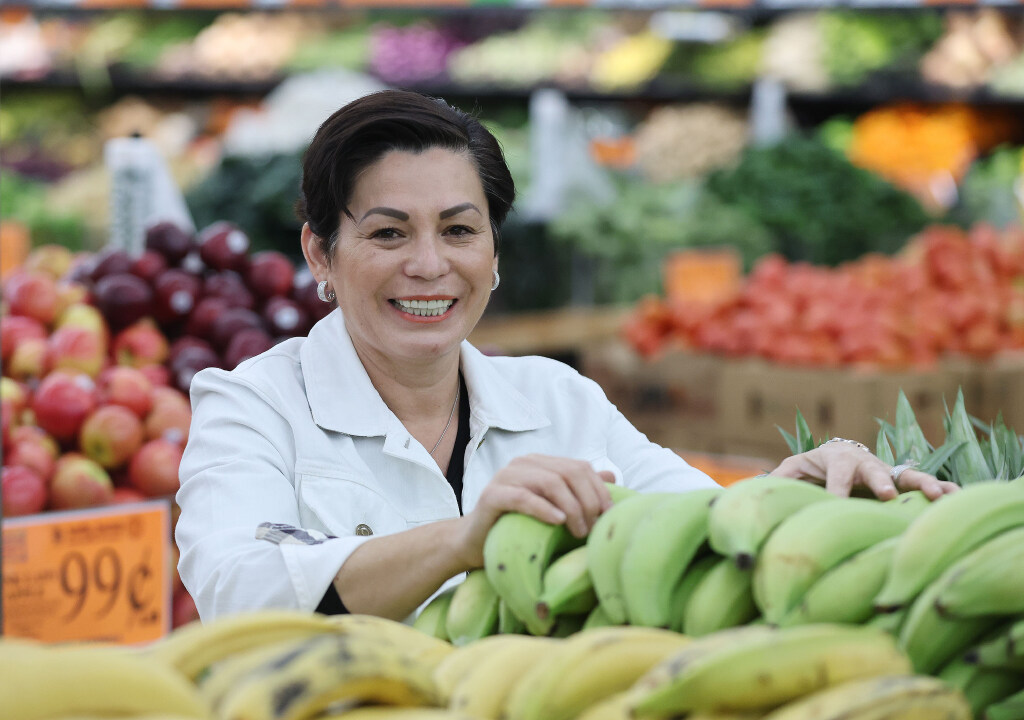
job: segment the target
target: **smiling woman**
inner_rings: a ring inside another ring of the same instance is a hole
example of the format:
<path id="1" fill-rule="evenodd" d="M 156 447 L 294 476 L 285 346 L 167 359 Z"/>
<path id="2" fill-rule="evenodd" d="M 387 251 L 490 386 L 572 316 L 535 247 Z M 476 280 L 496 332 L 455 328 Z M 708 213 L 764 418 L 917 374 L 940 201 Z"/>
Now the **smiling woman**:
<path id="1" fill-rule="evenodd" d="M 293 607 L 330 612 L 354 611 L 403 619 L 470 569 L 481 567 L 484 538 L 496 519 L 506 512 L 522 512 L 584 536 L 611 502 L 606 483 L 615 482 L 640 490 L 686 491 L 716 484 L 672 452 L 647 441 L 606 398 L 598 386 L 566 366 L 548 359 L 486 357 L 466 341 L 498 283 L 498 233 L 515 195 L 514 185 L 497 142 L 476 119 L 436 99 L 401 91 L 384 91 L 349 103 L 323 123 L 304 158 L 300 214 L 302 254 L 323 290 L 321 299 L 339 306 L 304 337 L 291 339 L 227 372 L 211 368 L 196 375 L 191 386 L 193 422 L 180 470 L 179 571 L 204 620 L 254 607 Z M 857 479 L 881 493 L 895 491 L 886 466 L 868 453 L 840 442 L 799 456 L 791 466 L 794 474 L 813 472 L 841 494 Z M 914 470 L 900 476 L 904 488 L 915 483 Z"/>

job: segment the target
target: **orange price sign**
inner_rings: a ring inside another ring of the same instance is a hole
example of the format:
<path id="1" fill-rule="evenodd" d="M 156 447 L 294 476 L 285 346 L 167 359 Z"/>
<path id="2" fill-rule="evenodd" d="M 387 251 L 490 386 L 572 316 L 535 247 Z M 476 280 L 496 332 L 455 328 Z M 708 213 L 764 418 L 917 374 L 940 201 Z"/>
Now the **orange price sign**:
<path id="1" fill-rule="evenodd" d="M 3 635 L 30 638 L 46 642 L 89 641 L 135 644 L 156 640 L 169 632 L 170 622 L 170 509 L 166 500 L 3 520 L 2 532 Z"/>

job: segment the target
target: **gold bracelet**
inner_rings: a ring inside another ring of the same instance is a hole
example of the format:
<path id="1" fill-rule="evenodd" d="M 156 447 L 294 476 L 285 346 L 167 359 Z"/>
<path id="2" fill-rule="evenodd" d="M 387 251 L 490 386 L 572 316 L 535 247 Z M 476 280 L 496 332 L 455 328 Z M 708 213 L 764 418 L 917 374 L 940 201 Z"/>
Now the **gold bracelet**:
<path id="1" fill-rule="evenodd" d="M 834 437 L 822 443 L 822 446 L 826 444 L 839 442 L 853 445 L 866 452 L 871 453 L 871 450 L 864 444 L 854 440 L 837 437 Z"/>

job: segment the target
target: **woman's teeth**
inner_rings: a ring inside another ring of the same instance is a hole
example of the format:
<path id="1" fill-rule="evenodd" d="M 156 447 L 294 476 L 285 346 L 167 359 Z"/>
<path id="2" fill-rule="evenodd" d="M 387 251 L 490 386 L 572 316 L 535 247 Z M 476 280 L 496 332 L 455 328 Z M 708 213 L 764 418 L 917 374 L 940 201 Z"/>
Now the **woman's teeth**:
<path id="1" fill-rule="evenodd" d="M 455 300 L 392 300 L 393 304 L 403 311 L 418 316 L 436 316 L 444 314 L 451 306 Z"/>

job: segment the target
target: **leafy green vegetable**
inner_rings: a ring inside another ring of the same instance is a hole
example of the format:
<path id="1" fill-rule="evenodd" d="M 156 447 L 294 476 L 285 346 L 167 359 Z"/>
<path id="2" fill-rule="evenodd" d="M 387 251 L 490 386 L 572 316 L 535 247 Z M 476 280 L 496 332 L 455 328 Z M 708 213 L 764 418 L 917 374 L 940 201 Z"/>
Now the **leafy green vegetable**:
<path id="1" fill-rule="evenodd" d="M 960 186 L 958 203 L 951 212 L 951 218 L 964 227 L 969 227 L 979 221 L 984 221 L 1000 227 L 1020 221 L 1021 215 L 1020 204 L 1013 188 L 1021 173 L 1023 152 L 1021 148 L 1002 146 L 987 157 L 976 162 L 970 169 Z"/>
<path id="2" fill-rule="evenodd" d="M 935 12 L 921 11 L 910 13 L 873 13 L 857 10 L 822 13 L 821 18 L 825 65 L 830 77 L 839 85 L 851 85 L 863 82 L 870 73 L 882 69 L 912 68 L 916 62 L 943 34 L 944 24 L 941 15 Z"/>
<path id="3" fill-rule="evenodd" d="M 4 170 L 0 175 L 0 185 L 3 189 L 0 199 L 0 218 L 19 221 L 28 228 L 33 245 L 50 244 L 62 245 L 73 250 L 86 249 L 86 226 L 83 218 L 73 214 L 55 212 L 47 199 L 47 187 L 45 183 L 37 182 Z"/>

